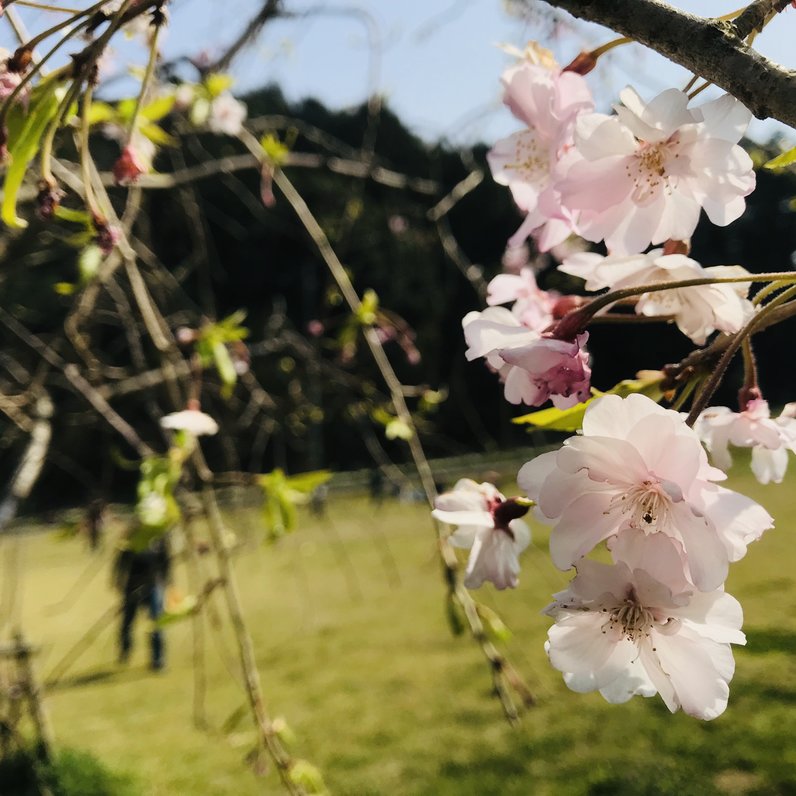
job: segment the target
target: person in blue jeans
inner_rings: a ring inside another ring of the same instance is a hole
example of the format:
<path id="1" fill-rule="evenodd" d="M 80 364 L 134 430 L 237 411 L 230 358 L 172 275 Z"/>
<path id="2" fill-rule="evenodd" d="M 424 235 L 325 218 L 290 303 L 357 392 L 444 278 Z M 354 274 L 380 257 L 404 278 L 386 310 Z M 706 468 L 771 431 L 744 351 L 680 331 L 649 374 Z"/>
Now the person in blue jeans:
<path id="1" fill-rule="evenodd" d="M 117 557 L 114 569 L 116 585 L 123 597 L 119 661 L 123 663 L 128 662 L 132 648 L 132 631 L 135 618 L 141 607 L 146 609 L 153 624 L 150 639 L 151 654 L 150 661 L 152 670 L 161 670 L 165 663 L 165 654 L 163 632 L 156 622 L 163 613 L 165 591 L 170 572 L 170 556 L 167 537 L 163 536 L 152 541 L 145 550 L 137 551 L 123 549 Z"/>

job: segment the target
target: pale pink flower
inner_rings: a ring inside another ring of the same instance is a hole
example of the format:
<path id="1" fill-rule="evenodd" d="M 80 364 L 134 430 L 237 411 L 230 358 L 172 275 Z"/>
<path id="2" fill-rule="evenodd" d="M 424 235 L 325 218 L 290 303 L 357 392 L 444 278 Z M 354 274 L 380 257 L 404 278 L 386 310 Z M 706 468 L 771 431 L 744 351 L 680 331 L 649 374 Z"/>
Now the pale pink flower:
<path id="1" fill-rule="evenodd" d="M 208 119 L 208 128 L 215 133 L 236 136 L 240 133 L 247 114 L 247 108 L 245 104 L 237 100 L 230 93 L 222 93 L 213 100 L 210 106 L 210 111 Z"/>
<path id="2" fill-rule="evenodd" d="M 526 124 L 527 128 L 497 142 L 487 157 L 495 181 L 509 187 L 518 206 L 527 215 L 522 225 L 510 240 L 510 246 L 517 247 L 532 233 L 536 237 L 539 248 L 544 251 L 565 239 L 573 231 L 573 218 L 568 209 L 562 208 L 555 189 L 553 176 L 571 146 L 574 120 L 579 113 L 593 110 L 593 101 L 585 80 L 579 75 L 545 67 L 526 60 L 503 73 L 504 102 L 518 119 Z"/>
<path id="3" fill-rule="evenodd" d="M 160 419 L 160 424 L 162 428 L 172 430 L 178 430 L 187 432 L 194 436 L 215 435 L 218 431 L 218 425 L 212 417 L 197 409 L 189 408 L 188 409 L 166 415 Z"/>
<path id="4" fill-rule="evenodd" d="M 431 512 L 434 518 L 448 524 L 459 526 L 448 538 L 454 546 L 471 550 L 465 575 L 464 584 L 467 588 L 474 589 L 479 587 L 486 581 L 492 582 L 498 590 L 517 586 L 520 567 L 518 557 L 530 542 L 530 530 L 520 518 L 527 512 L 527 508 L 505 498 L 492 484 L 475 482 L 469 479 L 460 479 L 451 491 L 439 495 L 435 500 L 435 509 Z"/>
<path id="5" fill-rule="evenodd" d="M 638 694 L 650 696 L 658 692 L 671 712 L 679 710 L 706 721 L 718 717 L 726 708 L 734 665 L 730 644 L 746 644 L 741 629 L 743 617 L 740 603 L 722 590 L 699 593 L 682 577 L 681 558 L 676 542 L 660 534 L 647 538 L 641 529 L 632 529 L 619 536 L 612 550 L 616 562 L 612 566 L 583 559 L 578 565 L 578 573 L 567 589 L 555 595 L 555 601 L 544 610 L 557 621 L 548 631 L 547 651 L 553 666 L 564 673 L 565 682 L 571 689 L 582 693 L 597 690 L 611 703 L 623 702 Z"/>
<path id="6" fill-rule="evenodd" d="M 529 248 L 526 243 L 522 243 L 516 246 L 507 245 L 501 260 L 502 265 L 505 273 L 514 274 L 518 274 L 524 268 L 530 265 L 530 253 Z"/>
<path id="7" fill-rule="evenodd" d="M 565 177 L 556 183 L 564 206 L 579 213 L 578 232 L 590 241 L 604 241 L 610 253 L 632 254 L 668 239 L 685 240 L 691 237 L 703 208 L 712 222 L 723 227 L 739 217 L 745 209 L 745 197 L 754 189 L 755 179 L 751 158 L 737 145 L 752 115 L 739 101 L 728 95 L 689 110 L 687 94 L 675 89 L 665 90 L 646 105 L 631 87 L 621 92 L 622 105 L 616 107 L 617 115 L 581 114 L 576 121 L 574 141 L 580 159 L 572 163 Z"/>
<path id="8" fill-rule="evenodd" d="M 491 280 L 487 287 L 487 305 L 497 305 L 514 302 L 511 311 L 525 327 L 542 332 L 554 322 L 552 311 L 559 297 L 557 293 L 544 291 L 538 287 L 532 269 L 524 266 L 518 274 L 499 274 Z"/>
<path id="9" fill-rule="evenodd" d="M 527 328 L 507 309 L 500 307 L 491 307 L 481 312 L 470 312 L 463 320 L 463 328 L 468 347 L 465 356 L 470 361 L 484 356 L 491 368 L 498 372 L 503 382 L 506 400 L 513 404 L 540 405 L 550 398 L 558 408 L 567 408 L 589 397 L 590 370 L 588 364 L 588 354 L 584 347 L 588 335 L 584 333 L 572 342 L 543 336 L 537 331 Z"/>
<path id="10" fill-rule="evenodd" d="M 704 344 L 708 336 L 717 330 L 729 333 L 737 332 L 753 313 L 753 305 L 746 298 L 751 282 L 704 285 L 640 294 L 635 309 L 636 313 L 648 316 L 673 316 L 678 328 L 698 345 Z M 586 290 L 619 289 L 656 283 L 715 277 L 744 276 L 747 272 L 739 266 L 718 266 L 703 268 L 698 262 L 681 254 L 664 255 L 662 249 L 655 249 L 645 254 L 604 257 L 595 253 L 582 253 L 571 256 L 559 267 L 561 271 L 584 279 Z"/>
<path id="11" fill-rule="evenodd" d="M 726 579 L 729 562 L 742 558 L 748 545 L 774 524 L 769 514 L 751 499 L 712 483 L 727 478 L 723 472 L 710 466 L 698 436 L 679 413 L 663 408 L 644 395 L 634 394 L 624 398 L 610 394 L 597 399 L 585 411 L 582 436 L 569 438 L 559 450 L 544 454 L 525 464 L 519 472 L 518 483 L 537 504 L 537 518 L 553 526 L 549 548 L 554 565 L 564 570 L 576 564 L 599 543 L 628 529 L 639 529 L 648 535 L 661 534 L 679 541 L 687 557 L 685 568 L 691 582 L 702 592 L 717 588 Z"/>
<path id="12" fill-rule="evenodd" d="M 758 398 L 748 401 L 744 410 L 738 414 L 723 406 L 706 408 L 695 423 L 695 430 L 705 444 L 715 464 L 726 471 L 733 463 L 729 450 L 729 446 L 752 448 L 752 471 L 760 483 L 782 483 L 787 467 L 789 450 L 796 452 L 796 419 L 787 407 L 778 418 L 772 419 L 767 401 Z"/>

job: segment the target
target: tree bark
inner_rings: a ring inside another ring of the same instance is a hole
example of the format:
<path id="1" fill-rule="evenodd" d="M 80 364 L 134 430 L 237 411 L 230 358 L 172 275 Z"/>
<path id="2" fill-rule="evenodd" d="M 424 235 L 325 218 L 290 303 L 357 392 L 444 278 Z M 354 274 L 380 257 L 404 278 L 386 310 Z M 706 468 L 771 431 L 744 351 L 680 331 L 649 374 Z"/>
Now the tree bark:
<path id="1" fill-rule="evenodd" d="M 704 18 L 676 9 L 658 0 L 545 0 L 551 5 L 567 11 L 576 17 L 606 26 L 645 45 L 725 90 L 740 100 L 759 119 L 773 118 L 796 128 L 796 71 L 782 67 L 759 54 L 745 43 L 744 38 L 759 28 L 769 14 L 781 11 L 789 4 L 787 0 L 759 0 L 751 5 L 733 22 Z"/>

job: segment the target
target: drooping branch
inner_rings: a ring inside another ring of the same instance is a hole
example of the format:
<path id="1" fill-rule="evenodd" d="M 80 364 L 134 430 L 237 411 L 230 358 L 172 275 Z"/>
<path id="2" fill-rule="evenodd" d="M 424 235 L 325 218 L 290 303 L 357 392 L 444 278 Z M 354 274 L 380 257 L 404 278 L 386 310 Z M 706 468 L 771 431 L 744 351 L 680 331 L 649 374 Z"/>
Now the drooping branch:
<path id="1" fill-rule="evenodd" d="M 744 42 L 744 38 L 757 29 L 769 13 L 776 13 L 788 5 L 787 0 L 760 0 L 738 17 L 735 23 L 700 17 L 674 8 L 658 0 L 545 0 L 551 5 L 565 10 L 579 18 L 606 26 L 647 46 L 737 97 L 759 119 L 773 118 L 796 128 L 796 71 L 778 65 L 753 50 Z M 534 0 L 524 0 L 529 4 Z"/>

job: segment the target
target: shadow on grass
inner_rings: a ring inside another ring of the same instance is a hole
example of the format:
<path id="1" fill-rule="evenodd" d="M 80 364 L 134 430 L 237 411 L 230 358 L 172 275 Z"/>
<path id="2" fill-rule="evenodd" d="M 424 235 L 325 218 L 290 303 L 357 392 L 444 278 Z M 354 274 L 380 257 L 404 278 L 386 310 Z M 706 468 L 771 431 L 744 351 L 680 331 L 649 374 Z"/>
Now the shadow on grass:
<path id="1" fill-rule="evenodd" d="M 53 683 L 44 683 L 48 691 L 66 690 L 105 683 L 132 682 L 144 679 L 153 676 L 151 671 L 146 668 L 126 669 L 112 668 L 91 671 L 60 679 Z"/>

